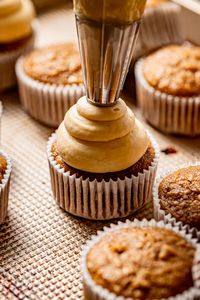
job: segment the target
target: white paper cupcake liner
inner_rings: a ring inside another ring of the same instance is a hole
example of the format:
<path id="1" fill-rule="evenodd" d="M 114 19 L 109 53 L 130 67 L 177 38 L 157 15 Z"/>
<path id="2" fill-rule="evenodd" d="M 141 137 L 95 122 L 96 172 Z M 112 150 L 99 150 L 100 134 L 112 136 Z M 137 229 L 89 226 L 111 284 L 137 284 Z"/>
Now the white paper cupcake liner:
<path id="1" fill-rule="evenodd" d="M 172 44 L 178 44 L 183 43 L 185 39 L 185 35 L 182 26 L 182 19 L 181 10 L 180 6 L 174 3 L 167 2 L 156 6 L 146 8 L 141 25 L 136 45 L 136 47 L 133 59 L 135 62 L 137 58 L 146 55 L 152 51 L 157 49 L 165 45 Z"/>
<path id="2" fill-rule="evenodd" d="M 123 180 L 119 179 L 115 181 L 111 179 L 108 182 L 104 180 L 99 182 L 96 180 L 91 181 L 88 179 L 78 178 L 74 175 L 70 175 L 70 172 L 64 172 L 54 159 L 51 152 L 51 146 L 56 140 L 56 135 L 53 133 L 48 142 L 47 151 L 51 180 L 53 194 L 60 207 L 66 211 L 74 215 L 88 219 L 97 220 L 106 220 L 116 218 L 121 218 L 131 214 L 142 207 L 152 199 L 152 187 L 155 177 L 159 156 L 159 149 L 154 139 L 149 135 L 153 147 L 155 151 L 155 156 L 149 168 L 142 173 L 139 173 L 138 176 L 132 176 Z"/>
<path id="3" fill-rule="evenodd" d="M 1 69 L 0 76 L 0 92 L 1 92 L 10 88 L 14 86 L 17 82 L 15 72 L 15 64 L 19 56 L 23 55 L 31 51 L 34 47 L 35 40 L 37 32 L 38 25 L 38 21 L 34 21 L 33 24 L 33 30 L 32 34 L 24 46 L 17 48 L 16 49 L 2 52 L 0 52 L 0 71 Z"/>
<path id="4" fill-rule="evenodd" d="M 166 223 L 171 223 L 172 225 L 176 224 L 188 230 L 190 229 L 190 226 L 186 224 L 184 224 L 180 221 L 179 221 L 169 213 L 161 208 L 160 203 L 160 199 L 158 193 L 159 186 L 161 181 L 167 176 L 172 173 L 180 169 L 189 167 L 190 166 L 195 166 L 200 165 L 200 161 L 196 161 L 198 162 L 192 162 L 179 166 L 180 167 L 171 168 L 160 174 L 156 179 L 154 183 L 153 190 L 153 200 L 154 214 L 154 218 L 158 221 L 162 220 Z M 191 228 L 191 231 L 192 229 L 194 235 L 198 237 L 199 241 L 200 239 L 200 232 L 195 228 Z"/>
<path id="5" fill-rule="evenodd" d="M 90 240 L 85 244 L 81 257 L 81 270 L 83 281 L 85 297 L 86 299 L 103 300 L 124 300 L 128 299 L 121 296 L 115 295 L 106 289 L 96 284 L 92 278 L 87 268 L 87 261 L 86 263 L 87 256 L 91 248 L 102 238 L 106 235 L 114 231 L 122 228 L 139 227 L 154 227 L 165 228 L 173 231 L 185 238 L 188 242 L 192 244 L 196 249 L 195 257 L 193 266 L 192 271 L 194 286 L 182 293 L 176 296 L 168 298 L 170 300 L 191 300 L 200 299 L 200 246 L 198 243 L 198 239 L 193 237 L 191 232 L 186 232 L 185 229 L 180 226 L 169 224 L 165 224 L 163 221 L 157 222 L 154 220 L 148 221 L 144 219 L 140 221 L 136 219 L 132 222 L 128 220 L 124 223 L 120 222 L 117 224 L 111 224 L 110 227 L 104 227 L 103 231 L 98 231 L 96 236 L 92 236 Z"/>
<path id="6" fill-rule="evenodd" d="M 0 155 L 4 157 L 6 159 L 7 163 L 7 167 L 3 178 L 0 184 L 0 224 L 2 224 L 4 222 L 7 215 L 8 202 L 9 194 L 10 180 L 11 176 L 11 172 L 12 166 L 10 157 L 4 152 L 5 151 L 0 150 Z"/>
<path id="7" fill-rule="evenodd" d="M 43 83 L 33 79 L 24 73 L 23 64 L 24 58 L 22 57 L 17 61 L 16 68 L 16 73 L 18 82 L 20 98 L 22 104 L 24 108 L 32 117 L 46 125 L 54 127 L 58 127 L 64 118 L 66 111 L 73 105 L 77 102 L 77 100 L 85 94 L 85 89 L 83 84 L 77 84 L 62 86 L 64 85 L 59 85 Z"/>
<path id="8" fill-rule="evenodd" d="M 200 134 L 200 95 L 196 97 L 181 97 L 175 96 L 161 92 L 151 87 L 145 79 L 143 73 L 143 59 L 141 59 L 136 63 L 135 70 L 136 84 L 137 98 L 138 104 L 144 116 L 150 124 L 164 132 L 189 136 L 195 136 Z"/>

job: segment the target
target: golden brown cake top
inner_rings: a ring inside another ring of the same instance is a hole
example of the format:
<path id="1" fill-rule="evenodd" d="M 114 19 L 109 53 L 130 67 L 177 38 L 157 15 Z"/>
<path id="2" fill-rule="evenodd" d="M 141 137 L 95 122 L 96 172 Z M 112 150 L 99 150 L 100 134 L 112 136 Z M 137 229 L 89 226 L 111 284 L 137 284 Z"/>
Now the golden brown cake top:
<path id="1" fill-rule="evenodd" d="M 191 96 L 200 95 L 200 47 L 195 47 L 172 45 L 163 48 L 155 52 L 147 57 L 144 61 L 143 70 L 144 76 L 148 83 L 157 90 L 169 94 L 180 96 Z"/>
<path id="2" fill-rule="evenodd" d="M 1 182 L 3 178 L 7 167 L 7 163 L 6 159 L 2 156 L 0 154 L 0 182 Z"/>
<path id="3" fill-rule="evenodd" d="M 63 85 L 82 84 L 82 74 L 81 69 L 80 58 L 79 53 L 76 46 L 72 43 L 67 43 L 65 44 L 60 44 L 47 47 L 35 50 L 25 58 L 24 63 L 24 69 L 26 74 L 32 78 L 41 82 L 53 84 Z"/>
<path id="4" fill-rule="evenodd" d="M 181 221 L 185 224 L 189 224 L 198 228 L 200 228 L 200 165 L 198 166 L 193 166 L 181 169 L 174 172 L 170 174 L 162 180 L 159 186 L 159 195 L 161 207 L 163 209 L 169 213 L 173 216 L 179 221 Z"/>
<path id="5" fill-rule="evenodd" d="M 191 271 L 194 255 L 194 248 L 184 239 L 172 231 L 162 228 L 128 228 L 118 230 L 106 235 L 92 247 L 87 256 L 87 267 L 94 281 L 99 285 L 118 295 L 132 298 L 145 300 L 167 298 L 182 292 L 187 289 L 193 284 Z"/>
<path id="6" fill-rule="evenodd" d="M 163 3 L 169 2 L 166 0 L 147 0 L 146 4 L 146 8 L 153 7 L 154 7 Z"/>

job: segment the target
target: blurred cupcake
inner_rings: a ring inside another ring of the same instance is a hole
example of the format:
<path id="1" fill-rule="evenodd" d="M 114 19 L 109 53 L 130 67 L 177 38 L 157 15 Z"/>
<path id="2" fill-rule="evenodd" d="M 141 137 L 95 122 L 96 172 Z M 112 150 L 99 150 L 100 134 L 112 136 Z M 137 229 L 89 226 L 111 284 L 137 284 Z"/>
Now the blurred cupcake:
<path id="1" fill-rule="evenodd" d="M 185 38 L 182 26 L 181 19 L 181 8 L 176 4 L 169 1 L 163 0 L 148 0 L 147 2 L 145 11 L 141 25 L 138 38 L 136 45 L 135 54 L 133 58 L 134 61 L 139 57 L 146 55 L 155 50 L 161 47 L 172 43 L 177 44 L 184 42 Z"/>
<path id="2" fill-rule="evenodd" d="M 175 222 L 180 222 L 184 225 L 188 225 L 195 228 L 200 229 L 200 163 L 196 163 L 196 164 L 172 171 L 163 174 L 158 178 L 154 187 L 154 215 L 157 220 L 165 220 L 172 223 Z"/>
<path id="3" fill-rule="evenodd" d="M 35 27 L 33 23 L 35 13 L 33 5 L 30 0 L 1 0 L 0 3 L 0 71 L 1 69 L 0 78 L 0 91 L 6 90 L 16 84 L 15 69 L 15 63 L 18 57 L 32 49 L 34 45 L 35 33 Z"/>
<path id="4" fill-rule="evenodd" d="M 200 78 L 200 47 L 193 47 L 172 45 L 163 48 L 155 52 L 147 57 L 137 62 L 135 71 L 136 79 L 137 99 L 140 107 L 146 119 L 155 127 L 165 132 L 193 136 L 200 134 L 200 86 L 199 82 Z"/>
<path id="5" fill-rule="evenodd" d="M 151 200 L 152 186 L 154 180 L 158 159 L 158 148 L 156 143 L 152 137 L 148 135 L 140 122 L 135 118 L 133 113 L 126 105 L 123 100 L 118 100 L 114 106 L 104 107 L 99 107 L 92 104 L 86 100 L 86 97 L 82 97 L 66 114 L 64 120 L 58 128 L 57 135 L 53 134 L 48 143 L 48 156 L 52 186 L 54 196 L 61 207 L 67 211 L 75 215 L 90 219 L 109 219 L 127 216 L 143 206 Z"/>
<path id="6" fill-rule="evenodd" d="M 142 19 L 137 41 L 133 55 L 132 61 L 128 75 L 125 82 L 124 92 L 132 102 L 136 104 L 136 88 L 134 72 L 135 63 L 140 57 L 145 56 L 158 49 L 166 45 L 173 44 L 182 44 L 185 40 L 185 36 L 181 20 L 182 17 L 181 12 L 181 7 L 176 4 L 166 0 L 147 0 L 146 4 L 146 8 Z"/>
<path id="7" fill-rule="evenodd" d="M 178 299 L 186 300 L 199 299 L 200 293 L 200 283 L 199 285 L 200 271 L 199 259 L 200 257 L 200 249 L 196 239 L 192 239 L 190 234 L 187 233 L 182 227 L 167 225 L 162 222 L 157 223 L 153 220 L 149 221 L 145 220 L 141 221 L 135 220 L 134 222 L 118 223 L 118 225 L 112 224 L 110 228 L 105 228 L 89 241 L 87 243 L 82 253 L 81 266 L 81 271 L 83 279 L 85 299 L 117 300 L 134 299 L 142 300 L 167 299 L 173 300 Z"/>
<path id="8" fill-rule="evenodd" d="M 57 127 L 63 119 L 66 112 L 84 93 L 84 85 L 83 87 L 80 59 L 79 53 L 74 43 L 67 43 L 63 44 L 54 45 L 39 49 L 36 50 L 27 56 L 19 59 L 16 65 L 16 71 L 19 87 L 20 99 L 26 111 L 33 117 L 39 121 L 47 125 Z"/>
<path id="9" fill-rule="evenodd" d="M 7 213 L 8 204 L 9 192 L 10 183 L 11 171 L 11 161 L 8 155 L 4 152 L 0 150 L 0 224 L 2 224 L 5 220 Z"/>

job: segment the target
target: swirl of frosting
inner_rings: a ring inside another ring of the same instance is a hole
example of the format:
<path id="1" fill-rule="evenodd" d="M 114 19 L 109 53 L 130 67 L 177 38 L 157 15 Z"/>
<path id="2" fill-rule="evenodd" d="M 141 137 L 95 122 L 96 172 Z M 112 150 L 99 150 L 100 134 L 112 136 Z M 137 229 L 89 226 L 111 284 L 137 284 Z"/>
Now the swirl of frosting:
<path id="1" fill-rule="evenodd" d="M 114 106 L 106 107 L 99 107 L 89 103 L 86 99 L 86 97 L 82 97 L 77 103 L 77 104 L 71 107 L 66 114 L 64 120 L 59 127 L 57 133 L 57 148 L 63 160 L 69 165 L 80 170 L 95 173 L 103 173 L 119 171 L 126 169 L 138 161 L 143 156 L 147 149 L 149 144 L 149 140 L 143 127 L 139 121 L 135 118 L 133 113 L 126 105 L 123 100 L 119 99 Z"/>
<path id="2" fill-rule="evenodd" d="M 0 43 L 9 43 L 25 37 L 32 33 L 32 21 L 35 15 L 35 11 L 32 2 L 29 0 L 1 0 L 0 3 Z"/>

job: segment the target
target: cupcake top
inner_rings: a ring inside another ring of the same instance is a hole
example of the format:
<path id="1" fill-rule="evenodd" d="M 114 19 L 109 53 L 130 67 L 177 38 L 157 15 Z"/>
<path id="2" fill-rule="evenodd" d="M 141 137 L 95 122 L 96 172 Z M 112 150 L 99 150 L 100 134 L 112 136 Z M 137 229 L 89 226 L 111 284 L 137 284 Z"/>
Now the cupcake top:
<path id="1" fill-rule="evenodd" d="M 24 70 L 26 74 L 35 80 L 45 83 L 63 85 L 82 84 L 82 74 L 80 60 L 80 56 L 77 48 L 75 44 L 71 43 L 67 43 L 65 44 L 61 44 L 50 46 L 43 48 L 35 50 L 27 56 L 24 61 Z"/>
<path id="2" fill-rule="evenodd" d="M 196 166 L 191 166 L 186 168 L 180 169 L 170 174 L 164 178 L 161 182 L 159 186 L 159 196 L 161 208 L 175 217 L 177 221 L 181 221 L 185 224 L 189 224 L 190 226 L 194 226 L 200 229 L 200 165 Z"/>
<path id="3" fill-rule="evenodd" d="M 5 158 L 1 155 L 0 156 L 0 182 L 1 182 L 4 176 L 7 166 L 7 162 Z"/>
<path id="4" fill-rule="evenodd" d="M 95 283 L 105 288 L 116 295 L 133 299 L 150 300 L 167 298 L 181 293 L 193 285 L 192 274 L 192 267 L 194 256 L 194 247 L 183 238 L 174 232 L 164 228 L 151 227 L 145 228 L 125 228 L 114 231 L 106 235 L 102 238 L 89 250 L 86 260 L 88 270 Z"/>
<path id="5" fill-rule="evenodd" d="M 103 20 L 110 23 L 130 23 L 136 20 L 140 19 L 143 14 L 146 0 L 123 0 L 123 5 L 121 0 L 98 0 L 94 1 L 88 0 L 74 0 L 74 5 L 75 11 L 79 16 L 87 18 L 96 21 L 101 21 Z"/>
<path id="6" fill-rule="evenodd" d="M 29 0 L 1 0 L 0 3 L 0 43 L 4 44 L 5 43 L 9 43 L 14 42 L 20 39 L 22 39 L 28 36 L 32 33 L 32 22 L 34 18 L 35 14 L 35 11 L 32 2 Z"/>
<path id="7" fill-rule="evenodd" d="M 159 50 L 150 55 L 146 58 L 144 60 L 143 70 L 144 76 L 147 81 L 149 85 L 158 90 L 165 93 L 177 96 L 195 96 L 200 95 L 200 47 L 190 47 L 186 46 L 170 45 Z"/>
<path id="8" fill-rule="evenodd" d="M 114 172 L 126 169 L 138 161 L 145 153 L 150 143 L 147 135 L 142 125 L 134 116 L 133 112 L 128 108 L 123 100 L 118 100 L 115 105 L 107 107 L 99 107 L 92 104 L 87 101 L 86 97 L 82 97 L 77 103 L 68 110 L 63 121 L 59 127 L 57 133 L 57 148 L 60 155 L 65 162 L 70 166 L 83 171 L 98 173 Z"/>
<path id="9" fill-rule="evenodd" d="M 167 0 L 147 0 L 146 4 L 146 8 L 158 6 L 163 3 L 165 3 L 169 1 Z"/>

